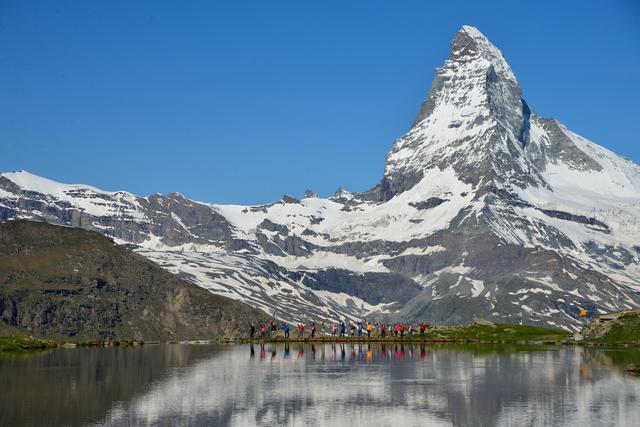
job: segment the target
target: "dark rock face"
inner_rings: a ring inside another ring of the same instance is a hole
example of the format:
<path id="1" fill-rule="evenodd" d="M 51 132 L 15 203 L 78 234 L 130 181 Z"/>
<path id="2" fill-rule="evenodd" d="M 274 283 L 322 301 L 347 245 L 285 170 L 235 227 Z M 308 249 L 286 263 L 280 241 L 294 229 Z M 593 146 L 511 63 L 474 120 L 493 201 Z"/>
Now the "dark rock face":
<path id="1" fill-rule="evenodd" d="M 421 287 L 413 281 L 399 274 L 375 273 L 355 273 L 347 270 L 331 268 L 312 272 L 293 272 L 289 275 L 295 280 L 301 280 L 308 287 L 318 290 L 326 290 L 337 293 L 344 293 L 357 297 L 370 304 L 377 305 L 382 303 L 389 304 L 393 303 L 402 305 L 415 296 L 420 292 Z"/>
<path id="2" fill-rule="evenodd" d="M 432 197 L 424 201 L 415 203 L 410 203 L 409 205 L 416 208 L 416 209 L 421 210 L 431 209 L 440 205 L 448 201 L 447 199 L 443 199 L 438 197 Z"/>
<path id="3" fill-rule="evenodd" d="M 304 198 L 319 198 L 319 195 L 311 190 L 310 189 L 306 189 L 304 192 Z"/>
<path id="4" fill-rule="evenodd" d="M 548 144 L 535 144 L 527 148 L 537 168 L 541 170 L 545 170 L 548 163 L 560 161 L 569 165 L 577 170 L 588 171 L 601 171 L 603 168 L 598 162 L 590 157 L 583 151 L 573 143 L 563 130 L 561 125 L 556 119 L 544 119 L 537 116 L 536 120 L 545 131 L 548 138 Z"/>
<path id="5" fill-rule="evenodd" d="M 566 212 L 544 209 L 538 209 L 543 213 L 551 217 L 579 223 L 584 224 L 590 225 L 598 227 L 602 229 L 602 231 L 609 232 L 609 227 L 604 223 L 594 218 L 590 218 L 585 216 L 580 215 L 576 215 Z"/>
<path id="6" fill-rule="evenodd" d="M 222 297 L 181 281 L 148 260 L 113 244 L 110 240 L 96 233 L 79 229 L 55 226 L 44 223 L 24 221 L 0 222 L 0 323 L 37 336 L 57 338 L 67 337 L 80 340 L 99 339 L 136 339 L 157 340 L 211 338 L 218 336 L 246 334 L 247 322 L 266 321 L 269 316 L 242 303 Z"/>
<path id="7" fill-rule="evenodd" d="M 273 222 L 268 219 L 264 219 L 258 226 L 259 229 L 263 229 L 276 232 L 280 234 L 284 235 L 288 234 L 288 230 L 286 226 L 279 224 L 277 224 Z"/>
<path id="8" fill-rule="evenodd" d="M 282 199 L 281 199 L 283 203 L 298 204 L 300 203 L 300 200 L 287 194 L 283 195 Z"/>

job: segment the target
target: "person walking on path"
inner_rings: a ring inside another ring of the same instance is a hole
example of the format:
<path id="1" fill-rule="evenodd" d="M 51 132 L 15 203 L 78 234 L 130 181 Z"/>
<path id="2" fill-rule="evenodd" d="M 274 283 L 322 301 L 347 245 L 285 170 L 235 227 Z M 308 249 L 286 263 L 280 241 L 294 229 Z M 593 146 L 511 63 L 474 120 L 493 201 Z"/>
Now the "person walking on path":
<path id="1" fill-rule="evenodd" d="M 367 322 L 366 328 L 367 332 L 368 339 L 369 338 L 371 338 L 371 334 L 373 327 L 371 323 Z"/>
<path id="2" fill-rule="evenodd" d="M 260 330 L 261 338 L 265 339 L 266 330 L 266 326 L 263 324 L 260 325 Z"/>
<path id="3" fill-rule="evenodd" d="M 289 327 L 288 323 L 284 323 L 283 328 L 286 340 L 287 338 L 288 340 L 290 336 L 289 333 Z"/>
<path id="4" fill-rule="evenodd" d="M 422 321 L 419 325 L 420 336 L 422 340 L 423 339 L 425 338 L 425 334 L 426 324 L 423 322 Z"/>
<path id="5" fill-rule="evenodd" d="M 382 323 L 380 327 L 381 331 L 381 338 L 384 339 L 385 337 L 387 327 L 386 324 Z"/>
<path id="6" fill-rule="evenodd" d="M 254 339 L 255 337 L 256 328 L 254 324 L 252 323 L 250 323 L 250 339 Z"/>
<path id="7" fill-rule="evenodd" d="M 342 321 L 341 324 L 341 328 L 340 337 L 345 337 L 346 333 L 346 325 L 344 321 Z"/>
<path id="8" fill-rule="evenodd" d="M 350 327 L 351 331 L 351 336 L 354 337 L 355 337 L 355 332 L 356 328 L 355 324 L 351 323 Z"/>
<path id="9" fill-rule="evenodd" d="M 334 322 L 331 327 L 331 331 L 332 337 L 335 337 L 336 335 L 337 330 L 337 326 Z"/>
<path id="10" fill-rule="evenodd" d="M 271 321 L 271 336 L 272 338 L 276 336 L 277 336 L 277 326 L 275 322 L 273 321 Z"/>
<path id="11" fill-rule="evenodd" d="M 311 338 L 314 338 L 316 329 L 316 325 L 315 322 L 312 321 L 310 326 L 311 334 Z"/>

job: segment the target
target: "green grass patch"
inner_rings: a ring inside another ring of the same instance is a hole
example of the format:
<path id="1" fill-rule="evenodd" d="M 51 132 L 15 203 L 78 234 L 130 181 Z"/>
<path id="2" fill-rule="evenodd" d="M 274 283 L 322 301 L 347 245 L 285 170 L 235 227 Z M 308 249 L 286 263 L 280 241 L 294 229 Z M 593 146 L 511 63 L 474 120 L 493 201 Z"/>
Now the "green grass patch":
<path id="1" fill-rule="evenodd" d="M 14 336 L 12 337 L 0 337 L 0 352 L 24 352 L 44 350 L 54 348 L 58 345 L 52 341 L 38 339 L 30 337 L 20 337 Z"/>
<path id="2" fill-rule="evenodd" d="M 640 344 L 640 313 L 629 313 L 621 316 L 617 319 L 608 332 L 598 339 L 596 341 L 608 344 Z"/>
<path id="3" fill-rule="evenodd" d="M 566 340 L 571 334 L 563 330 L 524 325 L 502 324 L 496 324 L 495 327 L 480 325 L 475 325 L 456 327 L 444 329 L 437 329 L 433 331 L 429 331 L 428 338 L 435 338 L 439 337 L 446 340 L 467 341 L 496 341 L 505 342 L 534 341 L 553 342 Z"/>

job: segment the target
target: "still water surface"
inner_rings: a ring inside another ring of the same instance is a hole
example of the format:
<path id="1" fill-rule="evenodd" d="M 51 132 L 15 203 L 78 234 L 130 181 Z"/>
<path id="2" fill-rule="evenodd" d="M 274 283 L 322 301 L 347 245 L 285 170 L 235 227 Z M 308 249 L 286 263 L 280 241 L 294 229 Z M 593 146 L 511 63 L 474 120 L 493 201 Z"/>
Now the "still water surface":
<path id="1" fill-rule="evenodd" d="M 422 346 L 370 345 L 257 345 L 229 346 L 162 345 L 137 348 L 97 348 L 63 349 L 27 356 L 0 356 L 0 426 L 193 425 L 332 425 L 403 426 L 422 425 L 495 426 L 563 425 L 572 426 L 603 425 L 640 426 L 640 378 L 624 373 L 626 363 L 640 364 L 640 350 L 604 350 L 573 347 L 538 347 L 463 345 Z"/>

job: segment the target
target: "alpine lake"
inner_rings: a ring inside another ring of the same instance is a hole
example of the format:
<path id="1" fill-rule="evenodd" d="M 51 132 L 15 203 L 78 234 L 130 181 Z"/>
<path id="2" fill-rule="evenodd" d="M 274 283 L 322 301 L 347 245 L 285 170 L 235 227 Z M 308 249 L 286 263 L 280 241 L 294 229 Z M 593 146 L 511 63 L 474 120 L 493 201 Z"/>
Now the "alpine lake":
<path id="1" fill-rule="evenodd" d="M 640 362 L 640 349 L 547 345 L 525 345 L 366 343 L 319 343 L 207 345 L 167 344 L 104 348 L 61 348 L 30 354 L 0 355 L 0 426 L 128 426 L 149 425 L 172 426 L 322 425 L 339 426 L 437 426 L 444 425 L 467 426 L 582 426 L 586 425 L 637 426 L 640 419 L 640 378 L 624 371 L 627 364 Z"/>

